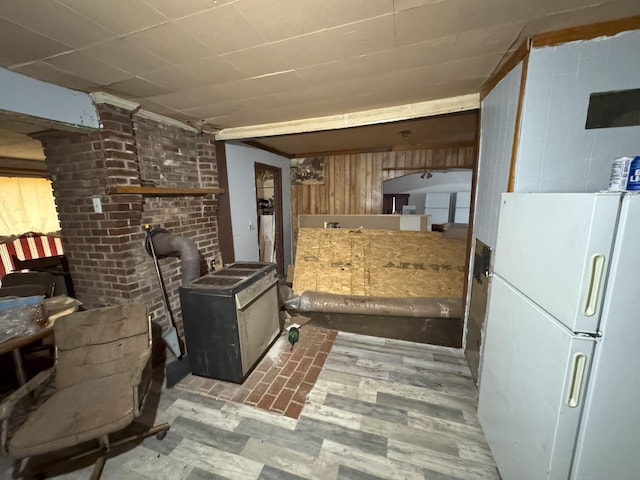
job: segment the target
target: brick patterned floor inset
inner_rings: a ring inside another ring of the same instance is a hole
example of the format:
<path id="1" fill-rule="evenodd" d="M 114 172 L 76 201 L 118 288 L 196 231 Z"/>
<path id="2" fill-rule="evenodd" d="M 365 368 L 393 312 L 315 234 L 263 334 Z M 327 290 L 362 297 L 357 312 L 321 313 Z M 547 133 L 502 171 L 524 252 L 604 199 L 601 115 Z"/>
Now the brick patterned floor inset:
<path id="1" fill-rule="evenodd" d="M 301 412 L 307 397 L 317 379 L 337 335 L 337 331 L 304 324 L 310 319 L 300 316 L 294 316 L 286 322 L 285 329 L 248 377 L 243 384 L 238 384 L 190 375 L 177 384 L 178 388 L 206 395 L 223 400 L 228 400 L 253 406 L 297 419 Z M 287 339 L 286 327 L 292 323 L 301 324 L 299 341 L 292 348 Z"/>

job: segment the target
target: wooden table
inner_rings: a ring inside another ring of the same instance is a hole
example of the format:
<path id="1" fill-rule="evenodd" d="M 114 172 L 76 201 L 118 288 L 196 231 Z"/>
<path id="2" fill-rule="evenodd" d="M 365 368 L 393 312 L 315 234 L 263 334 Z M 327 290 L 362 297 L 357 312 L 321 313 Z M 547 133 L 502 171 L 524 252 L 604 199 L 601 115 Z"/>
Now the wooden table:
<path id="1" fill-rule="evenodd" d="M 53 322 L 49 322 L 46 326 L 40 328 L 34 332 L 17 336 L 0 343 L 0 354 L 11 352 L 15 367 L 16 376 L 20 385 L 24 385 L 27 381 L 20 352 L 20 348 L 30 344 L 45 337 L 53 332 Z"/>
<path id="2" fill-rule="evenodd" d="M 37 341 L 53 333 L 54 324 L 57 319 L 78 310 L 81 304 L 78 300 L 65 296 L 59 296 L 45 299 L 44 304 L 48 317 L 46 326 L 38 327 L 34 332 L 18 335 L 13 337 L 0 343 L 0 354 L 11 352 L 19 385 L 24 385 L 27 381 L 20 351 L 21 348 Z"/>

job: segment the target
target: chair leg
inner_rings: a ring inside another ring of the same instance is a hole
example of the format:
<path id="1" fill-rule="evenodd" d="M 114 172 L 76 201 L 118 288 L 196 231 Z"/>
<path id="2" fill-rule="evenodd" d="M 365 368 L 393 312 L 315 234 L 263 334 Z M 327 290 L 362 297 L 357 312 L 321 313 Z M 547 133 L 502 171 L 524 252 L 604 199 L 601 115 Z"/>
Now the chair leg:
<path id="1" fill-rule="evenodd" d="M 96 461 L 89 480 L 99 480 L 106 462 L 107 456 L 107 451 L 105 451 Z"/>
<path id="2" fill-rule="evenodd" d="M 106 462 L 107 456 L 110 449 L 110 444 L 108 435 L 104 435 L 99 438 L 100 448 L 101 452 L 94 465 L 90 478 L 90 480 L 99 480 Z"/>
<path id="3" fill-rule="evenodd" d="M 100 479 L 103 470 L 110 450 L 114 447 L 138 440 L 142 440 L 155 434 L 161 441 L 171 427 L 167 422 L 153 426 L 145 431 L 119 440 L 111 443 L 107 434 L 99 438 L 99 447 L 79 453 L 75 455 L 56 459 L 37 466 L 38 470 L 64 462 L 71 462 L 90 455 L 99 454 L 94 466 L 90 479 L 95 480 Z M 23 469 L 28 459 L 28 457 L 17 461 L 14 467 L 14 478 L 21 478 L 26 473 Z"/>

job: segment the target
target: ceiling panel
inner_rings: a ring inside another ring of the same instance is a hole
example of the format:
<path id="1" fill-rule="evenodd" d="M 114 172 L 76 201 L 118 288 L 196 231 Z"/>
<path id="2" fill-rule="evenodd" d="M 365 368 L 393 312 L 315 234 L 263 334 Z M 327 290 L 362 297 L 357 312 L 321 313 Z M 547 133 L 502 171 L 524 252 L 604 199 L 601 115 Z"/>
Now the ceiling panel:
<path id="1" fill-rule="evenodd" d="M 393 0 L 357 0 L 341 1 L 311 0 L 272 0 L 268 2 L 261 0 L 246 0 L 237 3 L 236 7 L 252 25 L 267 41 L 272 42 L 302 36 L 347 24 L 356 23 L 363 20 L 393 13 Z"/>
<path id="2" fill-rule="evenodd" d="M 0 45 L 4 45 L 0 52 L 0 66 L 7 67 L 28 63 L 63 53 L 71 50 L 71 47 L 51 39 L 46 36 L 25 28 L 4 18 L 0 18 Z M 12 48 L 5 48 L 10 45 Z"/>
<path id="3" fill-rule="evenodd" d="M 29 0 L 22 0 L 18 1 L 4 1 L 0 3 L 0 17 L 5 17 L 33 32 L 38 32 L 44 36 L 74 48 L 79 48 L 106 40 L 114 37 L 114 33 L 106 29 L 97 23 L 84 17 L 69 9 L 62 7 L 53 1 Z"/>
<path id="4" fill-rule="evenodd" d="M 214 1 L 210 0 L 191 0 L 187 1 L 165 0 L 144 0 L 147 4 L 162 14 L 166 19 L 173 20 L 196 14 L 216 7 L 235 2 L 237 0 L 218 0 Z"/>
<path id="5" fill-rule="evenodd" d="M 235 9 L 235 2 L 189 17 L 176 21 L 178 26 L 204 45 L 214 54 L 220 54 L 240 50 L 265 43 L 265 39 L 257 32 L 253 28 L 240 12 Z"/>
<path id="6" fill-rule="evenodd" d="M 388 49 L 394 48 L 394 28 L 393 15 L 389 14 L 385 16 L 367 20 L 281 41 L 275 44 L 280 52 L 284 55 L 291 66 L 295 68 L 317 64 L 321 64 L 337 60 L 354 57 Z"/>
<path id="7" fill-rule="evenodd" d="M 59 69 L 68 73 L 72 73 L 84 80 L 92 82 L 98 85 L 107 85 L 132 78 L 132 74 L 110 64 L 99 60 L 81 52 L 76 51 L 56 56 L 45 61 L 47 63 Z"/>
<path id="8" fill-rule="evenodd" d="M 97 1 L 77 0 L 55 0 L 56 2 L 66 6 L 86 18 L 98 23 L 110 31 L 119 35 L 123 35 L 141 30 L 165 22 L 166 18 L 153 8 L 142 1 L 122 0 Z"/>
<path id="9" fill-rule="evenodd" d="M 83 49 L 82 53 L 133 75 L 142 74 L 154 70 L 170 66 L 170 62 L 144 48 L 132 40 L 131 37 L 120 37 Z"/>
<path id="10" fill-rule="evenodd" d="M 530 36 L 542 32 L 640 14 L 640 2 L 627 0 L 268 0 L 120 0 L 100 1 L 74 0 L 24 0 L 0 2 L 0 41 L 6 46 L 0 52 L 0 66 L 45 81 L 87 92 L 103 90 L 140 103 L 146 109 L 181 120 L 223 128 L 285 122 L 410 104 L 475 93 L 510 52 Z"/>

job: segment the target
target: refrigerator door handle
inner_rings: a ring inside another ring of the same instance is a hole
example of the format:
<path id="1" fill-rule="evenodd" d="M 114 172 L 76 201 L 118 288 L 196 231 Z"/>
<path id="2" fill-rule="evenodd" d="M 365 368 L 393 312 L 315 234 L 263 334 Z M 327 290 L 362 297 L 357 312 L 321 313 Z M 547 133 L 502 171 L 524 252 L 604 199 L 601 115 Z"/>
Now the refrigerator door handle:
<path id="1" fill-rule="evenodd" d="M 593 254 L 590 260 L 590 266 L 588 287 L 585 304 L 583 310 L 584 316 L 593 316 L 597 310 L 597 303 L 599 295 L 602 276 L 604 270 L 605 258 L 603 254 Z"/>
<path id="2" fill-rule="evenodd" d="M 574 354 L 571 366 L 571 376 L 568 391 L 567 401 L 566 402 L 569 407 L 574 408 L 578 406 L 581 393 L 584 374 L 586 366 L 587 356 L 581 352 Z"/>

